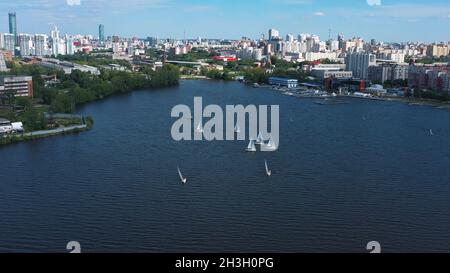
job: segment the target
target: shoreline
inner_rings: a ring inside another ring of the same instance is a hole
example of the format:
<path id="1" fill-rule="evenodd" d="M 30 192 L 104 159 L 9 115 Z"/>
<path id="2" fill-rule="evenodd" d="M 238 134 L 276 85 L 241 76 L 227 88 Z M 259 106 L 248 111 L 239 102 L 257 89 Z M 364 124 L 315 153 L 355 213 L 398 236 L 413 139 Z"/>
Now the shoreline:
<path id="1" fill-rule="evenodd" d="M 297 95 L 296 98 L 303 98 L 322 99 L 345 98 L 352 98 L 370 100 L 381 101 L 400 102 L 408 104 L 414 106 L 428 106 L 433 107 L 439 109 L 446 109 L 450 110 L 450 101 L 446 102 L 437 100 L 429 99 L 424 99 L 401 97 L 361 97 L 349 95 L 338 95 L 334 97 L 330 95 L 325 97 L 323 96 L 316 96 L 306 95 L 308 96 Z M 269 90 L 282 92 L 289 92 L 289 90 L 280 90 L 276 89 L 269 85 L 265 84 L 261 84 L 255 87 L 247 83 L 242 83 L 245 85 L 256 89 L 263 88 Z M 180 80 L 184 80 L 188 81 L 193 80 L 203 80 L 210 81 L 216 79 L 211 79 L 205 76 L 189 76 L 187 77 L 181 77 Z M 242 82 L 235 80 L 230 82 Z M 224 81 L 223 79 L 218 81 Z"/>
<path id="2" fill-rule="evenodd" d="M 407 104 L 413 106 L 426 106 L 433 107 L 439 109 L 449 109 L 450 111 L 450 102 L 444 102 L 436 100 L 426 99 L 418 99 L 414 98 L 414 99 L 403 97 L 360 97 L 348 95 L 338 95 L 337 98 L 342 97 L 354 98 L 366 100 L 384 101 L 393 102 L 398 102 Z"/>
<path id="3" fill-rule="evenodd" d="M 0 147 L 8 145 L 40 139 L 46 138 L 54 136 L 58 136 L 70 134 L 75 134 L 83 132 L 88 131 L 93 128 L 94 120 L 90 117 L 86 117 L 85 120 L 86 120 L 85 124 L 80 125 L 76 125 L 48 130 L 42 130 L 19 134 L 14 134 L 10 135 L 0 136 Z"/>
<path id="4" fill-rule="evenodd" d="M 350 95 L 338 95 L 334 97 L 330 95 L 325 97 L 323 96 L 311 96 L 307 95 L 303 96 L 302 95 L 298 95 L 294 97 L 301 98 L 309 98 L 322 99 L 345 98 L 352 98 L 368 100 L 383 101 L 400 102 L 415 106 L 427 106 L 434 107 L 440 109 L 450 109 L 450 101 L 442 101 L 430 99 L 417 98 L 397 97 L 362 97 Z M 269 85 L 263 84 L 253 88 L 263 88 L 281 92 L 289 92 L 289 90 L 278 90 Z M 248 85 L 250 87 L 252 86 Z"/>

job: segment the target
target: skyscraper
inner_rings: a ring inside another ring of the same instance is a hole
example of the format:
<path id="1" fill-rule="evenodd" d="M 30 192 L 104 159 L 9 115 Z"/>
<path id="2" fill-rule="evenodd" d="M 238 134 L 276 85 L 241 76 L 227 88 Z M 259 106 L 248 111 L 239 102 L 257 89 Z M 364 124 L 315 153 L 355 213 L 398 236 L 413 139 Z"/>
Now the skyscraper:
<path id="1" fill-rule="evenodd" d="M 36 34 L 34 37 L 35 51 L 35 55 L 40 57 L 48 55 L 48 47 L 47 49 L 48 36 L 44 34 Z"/>
<path id="2" fill-rule="evenodd" d="M 14 41 L 15 39 L 14 46 L 15 46 L 17 42 L 17 32 L 16 17 L 16 13 L 9 13 L 9 33 L 14 35 Z"/>
<path id="3" fill-rule="evenodd" d="M 269 39 L 270 41 L 274 39 L 279 39 L 280 35 L 278 30 L 274 29 L 269 29 Z"/>
<path id="4" fill-rule="evenodd" d="M 4 49 L 10 52 L 14 55 L 15 53 L 15 39 L 13 34 L 6 33 L 3 35 L 4 41 Z"/>
<path id="5" fill-rule="evenodd" d="M 105 25 L 101 24 L 99 26 L 99 40 L 101 44 L 104 44 L 105 40 L 105 31 L 104 26 Z"/>
<path id="6" fill-rule="evenodd" d="M 74 41 L 73 37 L 66 35 L 65 38 L 66 46 L 65 44 L 66 50 L 66 55 L 73 55 L 74 53 Z"/>
<path id="7" fill-rule="evenodd" d="M 58 56 L 60 52 L 60 44 L 59 31 L 57 27 L 55 25 L 54 28 L 51 32 L 52 48 L 52 55 L 54 56 Z"/>
<path id="8" fill-rule="evenodd" d="M 31 44 L 31 36 L 28 34 L 20 34 L 18 40 L 19 40 L 20 52 L 21 56 L 28 56 L 32 55 Z"/>

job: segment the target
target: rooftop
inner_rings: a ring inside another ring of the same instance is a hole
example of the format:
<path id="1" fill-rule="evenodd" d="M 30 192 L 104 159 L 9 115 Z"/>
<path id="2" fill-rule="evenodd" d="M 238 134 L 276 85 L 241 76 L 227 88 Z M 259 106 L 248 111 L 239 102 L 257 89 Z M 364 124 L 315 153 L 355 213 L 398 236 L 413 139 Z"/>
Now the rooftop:
<path id="1" fill-rule="evenodd" d="M 3 118 L 0 118 L 0 124 L 9 124 L 12 123 L 8 120 Z"/>

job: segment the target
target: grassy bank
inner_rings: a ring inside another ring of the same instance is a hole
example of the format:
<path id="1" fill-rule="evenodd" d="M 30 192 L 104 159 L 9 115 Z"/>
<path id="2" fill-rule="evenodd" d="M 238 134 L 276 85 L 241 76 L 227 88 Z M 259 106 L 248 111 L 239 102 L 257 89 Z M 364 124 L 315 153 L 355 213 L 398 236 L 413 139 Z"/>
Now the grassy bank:
<path id="1" fill-rule="evenodd" d="M 83 117 L 85 123 L 82 125 L 67 127 L 68 129 L 63 128 L 59 128 L 51 130 L 47 133 L 43 134 L 37 134 L 39 131 L 21 134 L 14 134 L 0 137 L 0 146 L 5 145 L 13 144 L 21 142 L 34 140 L 60 135 L 77 134 L 92 129 L 94 122 L 93 118 L 89 116 L 90 117 Z"/>

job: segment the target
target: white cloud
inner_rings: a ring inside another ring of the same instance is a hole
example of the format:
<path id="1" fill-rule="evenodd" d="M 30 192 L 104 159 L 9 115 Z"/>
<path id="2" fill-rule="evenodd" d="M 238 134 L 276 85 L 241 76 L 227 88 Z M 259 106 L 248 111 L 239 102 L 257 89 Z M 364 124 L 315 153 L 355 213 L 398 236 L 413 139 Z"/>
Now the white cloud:
<path id="1" fill-rule="evenodd" d="M 382 4 L 381 1 L 382 0 L 367 0 L 367 4 L 371 6 L 380 6 Z"/>
<path id="2" fill-rule="evenodd" d="M 77 6 L 81 5 L 81 0 L 66 0 L 67 4 L 67 5 L 72 6 Z"/>
<path id="3" fill-rule="evenodd" d="M 325 14 L 326 13 L 322 12 L 318 11 L 320 12 L 315 12 L 314 15 L 317 16 L 325 16 Z"/>

